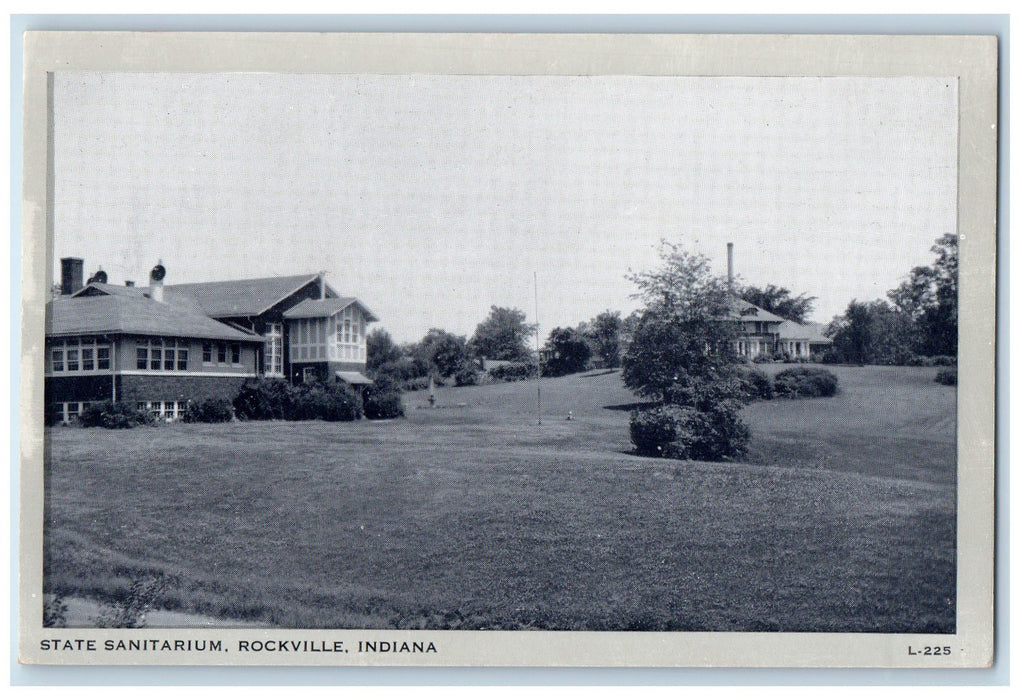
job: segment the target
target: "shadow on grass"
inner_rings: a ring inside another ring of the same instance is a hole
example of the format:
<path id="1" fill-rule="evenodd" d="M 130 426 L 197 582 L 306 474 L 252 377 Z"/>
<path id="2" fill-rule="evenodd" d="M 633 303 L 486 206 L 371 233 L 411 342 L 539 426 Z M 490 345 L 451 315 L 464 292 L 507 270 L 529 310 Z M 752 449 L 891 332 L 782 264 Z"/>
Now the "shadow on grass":
<path id="1" fill-rule="evenodd" d="M 652 401 L 640 401 L 638 402 L 634 402 L 622 404 L 608 405 L 603 406 L 604 409 L 618 411 L 624 411 L 628 412 L 634 410 L 648 408 L 652 408 L 658 405 L 658 402 Z"/>
<path id="2" fill-rule="evenodd" d="M 620 372 L 620 368 L 613 368 L 607 369 L 593 371 L 579 375 L 580 377 L 584 378 L 602 376 L 606 375 Z"/>

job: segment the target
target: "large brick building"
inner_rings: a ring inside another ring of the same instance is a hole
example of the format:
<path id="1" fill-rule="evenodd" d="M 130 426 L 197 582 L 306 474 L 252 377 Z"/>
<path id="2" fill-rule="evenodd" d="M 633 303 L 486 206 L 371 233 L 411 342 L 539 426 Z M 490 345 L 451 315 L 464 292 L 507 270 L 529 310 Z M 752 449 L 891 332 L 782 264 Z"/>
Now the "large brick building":
<path id="1" fill-rule="evenodd" d="M 148 287 L 109 284 L 102 270 L 83 284 L 83 260 L 63 258 L 60 295 L 47 305 L 45 391 L 49 419 L 71 423 L 92 401 L 131 401 L 169 419 L 180 417 L 191 402 L 212 398 L 233 398 L 245 380 L 259 376 L 287 378 L 295 382 L 339 380 L 355 385 L 365 384 L 366 326 L 378 318 L 355 297 L 341 297 L 327 284 L 322 273 L 292 276 L 164 286 L 165 269 L 160 264 L 151 270 Z"/>

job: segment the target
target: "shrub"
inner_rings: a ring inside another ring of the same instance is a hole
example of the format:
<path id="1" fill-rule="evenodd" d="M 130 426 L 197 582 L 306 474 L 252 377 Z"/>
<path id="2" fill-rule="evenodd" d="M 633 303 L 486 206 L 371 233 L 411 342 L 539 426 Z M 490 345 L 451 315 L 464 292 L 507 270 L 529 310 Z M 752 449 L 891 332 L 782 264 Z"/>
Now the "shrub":
<path id="1" fill-rule="evenodd" d="M 285 414 L 285 418 L 293 420 L 353 421 L 363 416 L 363 405 L 359 395 L 347 385 L 339 382 L 303 385 L 297 388 L 289 414 Z"/>
<path id="2" fill-rule="evenodd" d="M 364 416 L 369 419 L 386 419 L 402 417 L 404 413 L 403 406 L 399 392 L 395 390 L 380 390 L 376 389 L 367 391 L 364 401 Z"/>
<path id="3" fill-rule="evenodd" d="M 518 381 L 527 379 L 531 377 L 535 374 L 536 369 L 535 365 L 528 363 L 516 363 L 504 365 L 494 367 L 488 370 L 489 376 L 495 380 L 502 381 Z"/>
<path id="4" fill-rule="evenodd" d="M 256 380 L 249 380 L 243 385 L 233 404 L 236 415 L 239 419 L 256 420 L 285 419 L 292 411 L 296 392 L 294 387 L 285 380 L 260 378 Z"/>
<path id="5" fill-rule="evenodd" d="M 58 404 L 50 404 L 46 406 L 44 413 L 44 425 L 47 427 L 51 427 L 57 425 L 62 422 L 62 407 Z"/>
<path id="6" fill-rule="evenodd" d="M 736 458 L 745 453 L 751 432 L 739 417 L 740 401 L 726 400 L 717 403 L 708 410 L 700 411 L 694 408 L 669 405 L 632 411 L 630 418 L 630 434 L 637 453 L 641 455 L 682 460 L 719 461 Z"/>
<path id="7" fill-rule="evenodd" d="M 184 418 L 185 422 L 194 423 L 220 423 L 233 421 L 234 414 L 231 402 L 221 398 L 211 398 L 190 404 Z"/>
<path id="8" fill-rule="evenodd" d="M 259 379 L 245 383 L 233 404 L 236 414 L 239 418 L 251 420 L 265 420 L 269 419 L 347 421 L 359 419 L 364 413 L 360 396 L 348 386 L 340 382 L 318 383 L 296 386 L 279 379 Z"/>
<path id="9" fill-rule="evenodd" d="M 479 375 L 478 371 L 472 366 L 468 365 L 458 370 L 454 376 L 455 386 L 472 386 L 477 384 Z"/>
<path id="10" fill-rule="evenodd" d="M 775 375 L 774 382 L 775 395 L 788 398 L 821 397 L 833 396 L 837 392 L 838 378 L 831 372 L 822 368 L 800 367 L 783 370 Z"/>
<path id="11" fill-rule="evenodd" d="M 752 361 L 759 364 L 764 363 L 770 363 L 774 360 L 771 354 L 767 352 L 764 352 L 754 357 Z"/>
<path id="12" fill-rule="evenodd" d="M 943 385 L 956 386 L 957 384 L 957 370 L 954 368 L 947 368 L 939 371 L 935 376 L 934 381 Z"/>
<path id="13" fill-rule="evenodd" d="M 748 400 L 768 400 L 774 398 L 774 389 L 773 382 L 769 375 L 763 371 L 754 367 L 740 368 L 741 383 Z"/>
<path id="14" fill-rule="evenodd" d="M 823 364 L 842 364 L 845 360 L 837 350 L 829 349 L 822 354 L 819 361 Z"/>
<path id="15" fill-rule="evenodd" d="M 931 358 L 931 360 L 934 366 L 951 367 L 956 367 L 957 363 L 957 358 L 955 357 L 943 355 L 938 355 Z"/>
<path id="16" fill-rule="evenodd" d="M 138 408 L 135 404 L 126 402 L 111 402 L 110 401 L 91 404 L 80 415 L 78 421 L 82 427 L 101 427 L 109 429 L 129 429 L 139 425 L 154 423 L 154 419 L 148 411 Z"/>
<path id="17" fill-rule="evenodd" d="M 404 385 L 407 390 L 412 391 L 418 391 L 427 390 L 429 386 L 429 379 L 426 375 L 425 377 L 416 377 L 405 382 Z"/>
<path id="18" fill-rule="evenodd" d="M 66 616 L 68 611 L 68 607 L 63 597 L 59 595 L 47 595 L 44 597 L 43 618 L 43 627 L 66 627 Z"/>

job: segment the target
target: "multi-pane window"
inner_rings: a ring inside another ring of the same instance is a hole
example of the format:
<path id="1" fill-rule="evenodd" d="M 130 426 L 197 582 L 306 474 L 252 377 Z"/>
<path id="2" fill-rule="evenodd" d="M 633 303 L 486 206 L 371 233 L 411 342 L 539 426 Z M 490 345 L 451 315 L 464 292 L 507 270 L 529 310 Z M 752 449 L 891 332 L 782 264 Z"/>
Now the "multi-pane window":
<path id="1" fill-rule="evenodd" d="M 283 376 L 283 339 L 282 324 L 278 323 L 268 323 L 265 335 L 266 339 L 265 352 L 265 374 L 272 376 Z"/>
<path id="2" fill-rule="evenodd" d="M 54 340 L 49 342 L 48 371 L 52 373 L 79 372 L 90 372 L 110 369 L 110 343 L 105 339 L 87 336 Z"/>
<path id="3" fill-rule="evenodd" d="M 137 402 L 137 408 L 141 411 L 147 411 L 155 417 L 170 422 L 183 417 L 187 409 L 187 403 L 183 401 L 148 401 L 146 402 Z"/>
<path id="4" fill-rule="evenodd" d="M 63 402 L 56 405 L 56 410 L 60 412 L 57 416 L 61 422 L 68 424 L 76 422 L 81 414 L 91 405 L 90 402 Z"/>
<path id="5" fill-rule="evenodd" d="M 141 338 L 136 341 L 136 369 L 140 370 L 161 371 L 187 370 L 188 341 L 171 338 Z"/>
<path id="6" fill-rule="evenodd" d="M 331 350 L 331 355 L 338 360 L 348 360 L 361 361 L 365 360 L 365 322 L 363 314 L 358 307 L 351 305 L 343 310 L 337 315 L 335 324 L 336 338 L 335 346 Z"/>
<path id="7" fill-rule="evenodd" d="M 232 365 L 236 366 L 241 364 L 241 347 L 239 343 L 229 343 L 219 342 L 217 343 L 207 342 L 203 344 L 202 359 L 203 365 Z M 180 360 L 179 349 L 178 351 L 178 363 Z"/>

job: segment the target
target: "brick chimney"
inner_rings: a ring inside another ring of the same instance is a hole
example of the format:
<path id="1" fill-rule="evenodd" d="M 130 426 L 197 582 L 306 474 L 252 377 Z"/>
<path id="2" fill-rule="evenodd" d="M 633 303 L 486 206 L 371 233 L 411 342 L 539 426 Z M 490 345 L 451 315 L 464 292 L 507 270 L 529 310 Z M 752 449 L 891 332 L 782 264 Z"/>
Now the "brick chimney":
<path id="1" fill-rule="evenodd" d="M 83 259 L 71 257 L 61 258 L 61 294 L 65 296 L 73 294 L 83 288 Z"/>
<path id="2" fill-rule="evenodd" d="M 734 281 L 734 244 L 730 241 L 727 245 L 728 283 L 728 287 L 732 292 Z"/>

